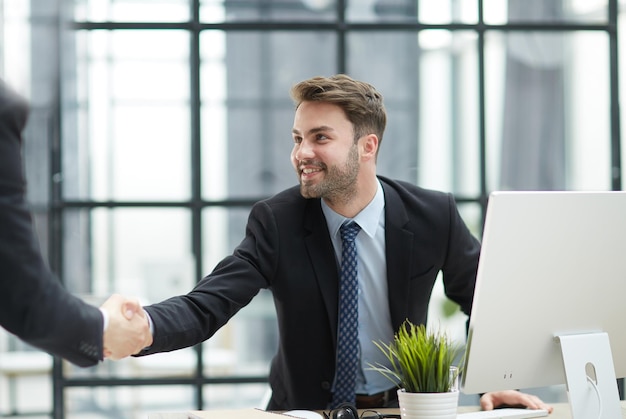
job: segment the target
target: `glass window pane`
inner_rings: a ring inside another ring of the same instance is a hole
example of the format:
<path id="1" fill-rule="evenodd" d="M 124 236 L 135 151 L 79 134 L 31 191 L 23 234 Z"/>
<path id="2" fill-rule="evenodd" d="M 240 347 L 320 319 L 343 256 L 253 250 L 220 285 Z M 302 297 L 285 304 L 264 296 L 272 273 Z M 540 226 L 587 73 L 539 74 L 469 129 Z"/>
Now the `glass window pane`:
<path id="1" fill-rule="evenodd" d="M 610 190 L 610 145 L 608 39 L 605 33 L 580 31 L 563 34 L 530 32 L 520 33 L 488 33 L 486 39 L 486 70 L 487 88 L 486 95 L 488 178 L 489 189 L 554 190 L 568 189 L 577 190 Z"/>
<path id="2" fill-rule="evenodd" d="M 96 299 L 104 299 L 114 292 L 138 298 L 144 303 L 158 302 L 166 298 L 189 291 L 196 282 L 193 266 L 193 257 L 190 250 L 191 236 L 190 213 L 185 209 L 141 208 L 119 208 L 115 209 L 97 208 L 92 210 L 66 210 L 64 220 L 64 278 L 69 289 L 74 292 L 92 295 Z"/>
<path id="3" fill-rule="evenodd" d="M 31 42 L 30 9 L 30 2 L 26 2 L 22 0 L 4 0 L 0 5 L 0 17 L 2 24 L 0 27 L 0 39 L 2 39 L 2 50 L 0 50 L 0 77 L 17 91 L 30 99 L 31 64 L 32 66 L 30 54 L 25 54 L 24 51 L 30 51 L 33 47 Z"/>
<path id="4" fill-rule="evenodd" d="M 397 21 L 416 21 L 418 14 L 418 6 L 417 2 L 410 0 L 398 0 L 381 2 L 370 0 L 347 0 L 347 6 L 345 12 L 346 20 L 357 22 L 374 22 Z"/>
<path id="5" fill-rule="evenodd" d="M 443 1 L 419 0 L 419 21 L 423 23 L 433 24 L 456 23 L 478 23 L 478 2 L 475 0 L 453 0 Z"/>
<path id="6" fill-rule="evenodd" d="M 64 115 L 63 134 L 63 192 L 67 199 L 122 200 L 184 200 L 190 197 L 190 138 L 188 49 L 189 34 L 177 31 L 92 31 L 76 33 L 76 53 L 79 57 L 76 84 L 68 82 L 64 87 L 64 101 L 67 111 Z"/>
<path id="7" fill-rule="evenodd" d="M 113 378 L 161 378 L 184 377 L 193 377 L 197 369 L 198 357 L 195 348 L 186 348 L 175 351 L 155 354 L 139 357 L 129 357 L 116 361 L 106 360 L 90 368 L 81 368 L 64 361 L 64 373 L 66 377 L 74 379 L 87 378 L 100 378 L 104 379 Z M 187 401 L 180 405 L 183 410 L 187 410 L 192 406 L 191 402 Z M 205 362 L 205 370 L 207 374 L 212 370 Z M 164 403 L 177 403 L 170 399 L 164 399 Z M 154 386 L 159 389 L 163 386 Z"/>
<path id="8" fill-rule="evenodd" d="M 223 356 L 229 354 L 235 358 L 235 366 L 229 373 L 237 375 L 266 375 L 269 370 L 270 359 L 274 356 L 277 346 L 278 336 L 275 311 L 271 293 L 267 290 L 262 290 L 251 302 L 251 303 L 238 312 L 229 322 L 204 344 L 206 353 L 207 349 L 215 351 L 215 356 Z M 245 230 L 250 208 L 207 208 L 203 213 L 203 261 L 204 269 L 208 274 L 227 255 L 232 254 L 233 250 L 244 239 Z"/>
<path id="9" fill-rule="evenodd" d="M 82 387 L 65 389 L 66 401 L 65 406 L 67 419 L 107 419 L 116 418 L 121 419 L 146 418 L 152 414 L 167 412 L 185 412 L 193 409 L 195 405 L 194 398 L 195 393 L 192 386 L 173 385 L 147 386 L 96 387 L 92 388 Z"/>
<path id="10" fill-rule="evenodd" d="M 465 31 L 428 31 L 420 32 L 419 37 L 412 33 L 401 32 L 353 33 L 348 36 L 349 65 L 350 73 L 355 77 L 369 82 L 378 88 L 384 96 L 388 117 L 387 129 L 381 145 L 378 163 L 378 174 L 413 182 L 426 187 L 468 194 L 479 194 L 478 100 L 477 51 L 475 32 Z M 377 48 L 377 61 L 372 61 L 370 48 Z"/>
<path id="11" fill-rule="evenodd" d="M 510 0 L 506 1 L 498 0 L 483 0 L 484 19 L 487 24 L 500 24 L 524 22 L 544 23 L 561 22 L 604 23 L 608 21 L 608 0 Z"/>
<path id="12" fill-rule="evenodd" d="M 476 23 L 478 18 L 477 0 L 440 0 L 436 1 L 428 0 L 403 0 L 383 1 L 361 0 L 347 0 L 346 17 L 347 21 L 362 22 L 418 22 L 429 24 L 460 23 Z"/>
<path id="13" fill-rule="evenodd" d="M 259 383 L 261 384 L 233 384 L 205 385 L 203 388 L 203 394 L 206 405 L 205 409 L 226 409 L 249 408 L 256 408 L 265 409 L 267 406 L 269 388 L 268 384 Z"/>
<path id="14" fill-rule="evenodd" d="M 216 368 L 219 364 L 222 373 L 233 376 L 267 376 L 272 358 L 276 353 L 278 346 L 278 332 L 276 315 L 271 292 L 267 290 L 262 290 L 247 306 L 243 308 L 225 325 L 213 336 L 203 344 L 205 354 L 209 357 L 206 361 L 207 365 Z M 231 400 L 223 400 L 222 403 L 233 404 Z"/>
<path id="15" fill-rule="evenodd" d="M 419 117 L 418 182 L 422 186 L 463 194 L 477 195 L 480 191 L 479 119 L 478 66 L 477 34 L 473 32 L 423 31 L 418 35 L 421 49 L 419 72 L 420 76 L 419 93 L 420 110 Z"/>
<path id="16" fill-rule="evenodd" d="M 290 154 L 293 144 L 291 133 L 294 111 L 294 106 L 289 95 L 290 86 L 303 79 L 322 74 L 332 74 L 335 67 L 336 36 L 329 32 L 245 32 L 224 34 L 220 32 L 206 31 L 201 34 L 202 165 L 203 197 L 207 199 L 222 199 L 228 197 L 258 198 L 270 195 L 297 183 L 297 179 L 290 162 Z"/>
<path id="17" fill-rule="evenodd" d="M 50 418 L 45 414 L 53 411 L 53 383 L 51 374 L 53 365 L 53 357 L 48 354 L 25 343 L 4 329 L 0 328 L 0 365 L 1 369 L 0 380 L 0 417 L 7 418 Z"/>
<path id="18" fill-rule="evenodd" d="M 270 1 L 264 0 L 200 0 L 200 22 L 211 23 L 245 21 L 284 21 L 288 22 L 299 21 L 330 21 L 336 19 L 336 0 L 274 0 Z"/>
<path id="19" fill-rule="evenodd" d="M 178 22 L 189 20 L 190 0 L 74 0 L 74 18 L 79 21 L 93 21 L 98 22 L 107 21 L 130 22 L 161 22 L 165 21 Z"/>
<path id="20" fill-rule="evenodd" d="M 472 203 L 459 202 L 457 204 L 460 214 L 470 231 L 474 236 L 480 240 L 482 239 L 483 225 L 483 214 L 481 206 L 477 203 L 472 202 Z"/>
<path id="21" fill-rule="evenodd" d="M 210 207 L 205 209 L 202 214 L 203 230 L 203 257 L 202 259 L 204 271 L 208 274 L 226 256 L 232 254 L 234 249 L 243 239 L 245 235 L 245 229 L 250 210 L 250 207 Z"/>

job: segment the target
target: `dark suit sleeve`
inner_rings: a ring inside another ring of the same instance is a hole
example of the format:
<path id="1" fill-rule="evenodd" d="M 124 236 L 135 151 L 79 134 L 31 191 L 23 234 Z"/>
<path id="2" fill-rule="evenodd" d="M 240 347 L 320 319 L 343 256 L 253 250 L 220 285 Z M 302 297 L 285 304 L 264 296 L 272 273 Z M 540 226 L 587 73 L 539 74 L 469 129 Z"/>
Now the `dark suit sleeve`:
<path id="1" fill-rule="evenodd" d="M 398 328 L 408 317 L 415 324 L 426 323 L 429 304 L 434 286 L 441 272 L 446 296 L 460 306 L 463 312 L 469 315 L 471 310 L 480 248 L 478 240 L 472 235 L 460 215 L 452 193 L 424 189 L 412 184 L 381 177 L 386 196 L 386 212 L 387 256 L 390 306 L 394 328 Z"/>
<path id="2" fill-rule="evenodd" d="M 79 366 L 91 366 L 103 358 L 103 319 L 98 308 L 88 305 L 66 291 L 50 271 L 41 256 L 32 224 L 31 216 L 25 201 L 25 182 L 23 174 L 21 151 L 21 132 L 26 120 L 27 110 L 26 103 L 11 91 L 0 80 L 0 325 L 26 342 L 52 354 L 60 356 Z"/>
<path id="3" fill-rule="evenodd" d="M 444 274 L 443 278 L 446 295 L 452 300 L 459 304 L 464 313 L 470 315 L 473 298 L 480 251 L 480 243 L 470 232 L 458 211 L 456 204 L 452 195 L 447 193 L 450 218 L 447 256 L 442 270 Z"/>

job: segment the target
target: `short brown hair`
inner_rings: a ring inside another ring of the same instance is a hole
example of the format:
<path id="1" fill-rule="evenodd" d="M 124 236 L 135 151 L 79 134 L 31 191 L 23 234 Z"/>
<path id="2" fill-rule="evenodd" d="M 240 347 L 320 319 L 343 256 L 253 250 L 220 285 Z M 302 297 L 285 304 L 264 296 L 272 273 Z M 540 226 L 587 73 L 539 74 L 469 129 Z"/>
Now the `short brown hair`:
<path id="1" fill-rule="evenodd" d="M 383 103 L 383 97 L 373 86 L 365 82 L 356 80 L 344 74 L 339 74 L 329 77 L 314 77 L 300 82 L 293 86 L 290 93 L 297 107 L 304 101 L 315 101 L 331 103 L 337 105 L 343 109 L 349 121 L 353 124 L 355 137 L 355 141 L 362 136 L 372 133 L 377 135 L 380 145 L 386 125 L 386 113 Z"/>

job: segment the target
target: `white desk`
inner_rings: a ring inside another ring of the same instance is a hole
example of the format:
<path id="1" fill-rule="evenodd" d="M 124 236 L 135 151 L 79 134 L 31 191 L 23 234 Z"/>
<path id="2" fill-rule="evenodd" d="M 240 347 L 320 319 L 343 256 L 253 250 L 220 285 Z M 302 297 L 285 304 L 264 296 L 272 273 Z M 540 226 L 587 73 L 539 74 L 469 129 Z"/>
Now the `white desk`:
<path id="1" fill-rule="evenodd" d="M 571 419 L 569 405 L 566 403 L 553 403 L 554 411 L 548 418 L 551 419 Z M 172 412 L 170 413 L 157 413 L 148 415 L 148 419 L 188 419 L 189 417 L 187 412 Z M 463 406 L 459 408 L 459 413 L 479 410 L 478 407 Z M 622 417 L 626 419 L 626 402 L 622 402 Z M 398 409 L 379 409 L 381 412 L 398 413 Z M 210 414 L 210 411 L 205 412 Z"/>

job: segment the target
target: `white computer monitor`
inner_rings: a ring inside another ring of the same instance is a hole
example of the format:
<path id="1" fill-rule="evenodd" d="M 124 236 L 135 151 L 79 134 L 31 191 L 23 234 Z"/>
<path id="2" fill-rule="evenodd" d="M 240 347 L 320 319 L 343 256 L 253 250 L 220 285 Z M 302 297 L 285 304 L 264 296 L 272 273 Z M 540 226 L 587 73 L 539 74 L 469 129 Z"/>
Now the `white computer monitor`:
<path id="1" fill-rule="evenodd" d="M 565 383 L 574 419 L 622 417 L 616 378 L 626 377 L 626 192 L 493 192 L 489 198 L 466 350 L 466 369 L 461 381 L 463 393 L 471 394 L 508 389 L 527 389 Z"/>

